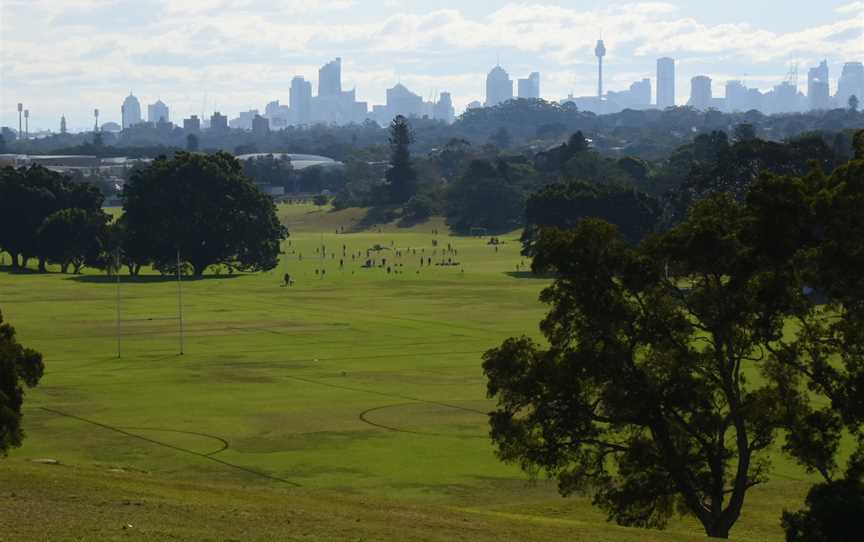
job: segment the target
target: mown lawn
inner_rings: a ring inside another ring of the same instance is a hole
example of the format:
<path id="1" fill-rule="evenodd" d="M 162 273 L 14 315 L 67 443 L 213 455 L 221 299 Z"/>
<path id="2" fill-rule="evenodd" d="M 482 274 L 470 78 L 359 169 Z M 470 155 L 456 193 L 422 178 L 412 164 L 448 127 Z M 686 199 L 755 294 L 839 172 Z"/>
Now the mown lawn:
<path id="1" fill-rule="evenodd" d="M 536 333 L 544 308 L 536 299 L 546 281 L 527 276 L 516 233 L 504 236 L 498 249 L 481 239 L 448 236 L 440 220 L 408 228 L 387 225 L 355 231 L 361 211 L 328 212 L 308 206 L 283 206 L 279 210 L 292 232 L 279 268 L 269 273 L 210 276 L 182 282 L 185 354 L 180 356 L 177 281 L 152 275 L 121 279 L 119 359 L 117 333 L 117 284 L 92 271 L 82 276 L 0 272 L 0 309 L 25 344 L 44 352 L 47 372 L 40 386 L 28 394 L 25 409 L 26 443 L 0 463 L 0 525 L 13 525 L 11 540 L 83 539 L 140 536 L 150 539 L 277 540 L 293 539 L 512 540 L 684 540 L 701 532 L 692 520 L 675 522 L 665 534 L 609 526 L 587 497 L 561 499 L 551 481 L 530 481 L 517 468 L 497 462 L 487 436 L 485 384 L 480 366 L 481 353 L 511 335 Z M 806 475 L 778 455 L 772 482 L 751 492 L 743 518 L 732 534 L 741 540 L 782 540 L 778 517 L 783 507 L 798 508 L 809 483 Z M 384 267 L 360 267 L 374 245 L 384 248 L 369 255 Z M 31 463 L 40 457 L 59 460 L 60 466 Z M 280 286 L 286 272 L 296 280 L 290 289 Z"/>

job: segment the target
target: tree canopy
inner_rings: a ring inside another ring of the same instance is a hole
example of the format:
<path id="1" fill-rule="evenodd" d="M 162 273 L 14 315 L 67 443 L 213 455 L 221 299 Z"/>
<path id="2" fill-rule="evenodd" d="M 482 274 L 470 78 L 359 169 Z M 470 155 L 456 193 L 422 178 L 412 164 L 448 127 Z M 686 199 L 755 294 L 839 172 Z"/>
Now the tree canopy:
<path id="1" fill-rule="evenodd" d="M 0 454 L 4 455 L 8 453 L 9 448 L 20 446 L 24 435 L 21 426 L 22 415 L 21 410 L 24 398 L 24 387 L 33 387 L 37 385 L 43 374 L 44 368 L 42 355 L 34 350 L 27 348 L 17 343 L 15 329 L 3 320 L 2 312 L 0 312 Z"/>
<path id="2" fill-rule="evenodd" d="M 769 479 L 768 448 L 782 436 L 784 450 L 808 469 L 821 473 L 830 484 L 837 480 L 839 442 L 845 430 L 858 438 L 859 454 L 863 453 L 864 402 L 860 390 L 864 381 L 864 282 L 859 271 L 864 265 L 864 229 L 859 218 L 864 198 L 864 160 L 855 160 L 826 177 L 817 170 L 804 177 L 764 175 L 752 183 L 743 199 L 718 191 L 698 201 L 680 224 L 633 247 L 606 221 L 585 218 L 574 229 L 541 228 L 534 246 L 534 270 L 555 272 L 556 280 L 540 296 L 552 308 L 541 324 L 548 348 L 526 338 L 512 338 L 483 356 L 489 395 L 499 401 L 489 420 L 499 456 L 530 471 L 544 470 L 557 478 L 561 492 L 591 491 L 595 503 L 619 524 L 662 528 L 676 511 L 694 516 L 710 536 L 727 537 L 742 511 L 748 489 Z"/>
<path id="3" fill-rule="evenodd" d="M 182 262 L 190 265 L 195 275 L 201 275 L 211 265 L 222 264 L 249 271 L 273 269 L 277 264 L 280 242 L 288 233 L 279 221 L 273 201 L 259 190 L 244 174 L 238 161 L 226 153 L 207 155 L 178 152 L 173 159 L 159 158 L 149 167 L 135 172 L 124 191 L 124 214 L 121 221 L 126 239 L 136 245 L 127 247 L 131 253 L 148 256 L 156 268 L 164 271 L 175 269 L 178 251 Z"/>

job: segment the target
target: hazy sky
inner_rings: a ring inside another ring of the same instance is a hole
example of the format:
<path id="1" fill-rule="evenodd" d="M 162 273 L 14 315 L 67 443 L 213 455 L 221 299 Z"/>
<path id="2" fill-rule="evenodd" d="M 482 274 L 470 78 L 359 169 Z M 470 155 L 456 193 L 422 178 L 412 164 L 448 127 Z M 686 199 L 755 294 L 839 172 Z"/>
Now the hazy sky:
<path id="1" fill-rule="evenodd" d="M 359 99 L 383 104 L 386 89 L 399 81 L 426 98 L 439 91 L 451 91 L 458 110 L 474 99 L 482 100 L 485 75 L 498 59 L 514 80 L 540 70 L 542 96 L 549 99 L 591 94 L 597 86 L 593 45 L 601 33 L 607 44 L 607 89 L 622 90 L 638 79 L 655 76 L 655 58 L 668 55 L 679 59 L 678 103 L 688 99 L 690 76 L 707 73 L 714 79 L 715 95 L 722 95 L 726 80 L 743 79 L 751 86 L 767 89 L 784 79 L 792 62 L 799 62 L 802 86 L 809 66 L 827 57 L 835 80 L 845 60 L 864 60 L 864 0 L 738 0 L 630 2 L 437 0 L 0 0 L 0 125 L 17 126 L 16 102 L 22 101 L 31 110 L 31 128 L 59 129 L 59 116 L 65 113 L 71 130 L 91 126 L 93 107 L 101 108 L 101 121 L 119 121 L 121 101 L 131 89 L 140 100 L 146 116 L 146 104 L 162 99 L 170 106 L 172 120 L 217 109 L 230 116 L 276 99 L 288 104 L 290 79 L 297 73 L 317 82 L 317 67 L 334 57 L 343 57 L 343 87 L 356 87 Z"/>

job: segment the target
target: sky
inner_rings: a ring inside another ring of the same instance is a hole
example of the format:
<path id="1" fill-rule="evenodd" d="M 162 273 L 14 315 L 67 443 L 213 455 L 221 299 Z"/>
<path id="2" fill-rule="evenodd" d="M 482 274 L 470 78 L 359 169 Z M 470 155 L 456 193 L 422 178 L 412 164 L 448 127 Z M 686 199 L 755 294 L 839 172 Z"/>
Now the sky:
<path id="1" fill-rule="evenodd" d="M 338 55 L 343 58 L 343 88 L 357 90 L 358 99 L 377 105 L 385 101 L 385 90 L 399 82 L 427 99 L 444 90 L 452 93 L 458 113 L 471 101 L 484 99 L 485 74 L 498 62 L 515 79 L 540 71 L 542 97 L 551 100 L 596 93 L 595 41 L 602 35 L 608 51 L 605 61 L 605 88 L 625 91 L 632 82 L 649 77 L 654 83 L 657 57 L 672 56 L 678 60 L 677 92 L 679 105 L 689 97 L 689 78 L 702 74 L 712 76 L 715 96 L 723 96 L 725 81 L 739 79 L 749 86 L 766 90 L 786 79 L 792 65 L 799 64 L 799 83 L 804 90 L 807 69 L 825 58 L 830 64 L 833 89 L 845 61 L 864 61 L 864 0 L 713 0 L 621 1 L 355 0 L 0 0 L 0 125 L 17 127 L 17 102 L 29 109 L 31 133 L 39 129 L 59 130 L 59 117 L 65 114 L 70 130 L 91 128 L 93 108 L 100 108 L 100 122 L 120 121 L 120 105 L 130 90 L 139 98 L 146 116 L 146 105 L 160 99 L 170 106 L 172 121 L 218 110 L 232 117 L 245 110 L 262 109 L 272 99 L 288 104 L 291 77 L 301 74 L 317 88 L 317 68 Z"/>

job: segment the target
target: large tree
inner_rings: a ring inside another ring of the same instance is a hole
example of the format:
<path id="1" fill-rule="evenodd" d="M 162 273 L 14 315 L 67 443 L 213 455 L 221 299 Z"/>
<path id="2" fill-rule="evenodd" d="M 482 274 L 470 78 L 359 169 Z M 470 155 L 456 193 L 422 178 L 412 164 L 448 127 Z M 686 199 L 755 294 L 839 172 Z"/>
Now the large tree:
<path id="1" fill-rule="evenodd" d="M 38 232 L 37 242 L 40 254 L 50 263 L 59 264 L 62 273 L 66 273 L 71 265 L 75 274 L 79 273 L 85 264 L 97 265 L 101 266 L 107 239 L 107 224 L 110 217 L 102 211 L 93 212 L 78 208 L 66 208 L 49 215 L 43 223 Z"/>
<path id="2" fill-rule="evenodd" d="M 74 183 L 62 175 L 40 166 L 15 169 L 7 167 L 0 171 L 0 247 L 11 254 L 13 268 L 26 266 L 28 258 L 38 257 L 40 271 L 44 271 L 48 258 L 46 253 L 40 249 L 39 233 L 46 219 L 53 214 L 64 209 L 80 209 L 92 215 L 99 215 L 104 198 L 96 187 L 88 183 Z"/>
<path id="3" fill-rule="evenodd" d="M 417 174 L 412 164 L 409 146 L 413 143 L 414 137 L 410 125 L 405 117 L 399 115 L 391 122 L 389 141 L 391 149 L 390 166 L 386 174 L 386 178 L 389 189 L 390 198 L 393 203 L 401 204 L 406 202 L 417 193 Z"/>
<path id="4" fill-rule="evenodd" d="M 585 219 L 573 230 L 543 229 L 536 242 L 533 266 L 537 271 L 553 271 L 558 277 L 540 298 L 553 307 L 540 326 L 549 346 L 544 348 L 527 338 L 513 338 L 484 355 L 489 395 L 498 399 L 498 409 L 491 414 L 492 435 L 502 459 L 517 462 L 529 470 L 544 469 L 557 478 L 563 494 L 590 489 L 597 505 L 619 524 L 662 528 L 676 510 L 695 516 L 709 536 L 726 538 L 742 511 L 748 489 L 767 480 L 768 449 L 783 430 L 787 430 L 784 448 L 814 469 L 832 469 L 843 414 L 860 412 L 861 359 L 860 327 L 837 326 L 848 340 L 831 340 L 825 313 L 805 293 L 828 281 L 814 278 L 834 224 L 847 223 L 859 215 L 852 209 L 861 191 L 860 177 L 849 194 L 827 206 L 818 203 L 826 188 L 824 176 L 815 173 L 805 178 L 762 177 L 742 203 L 728 193 L 714 193 L 696 204 L 682 224 L 635 247 L 626 243 L 610 223 Z M 860 274 L 846 266 L 848 283 L 824 292 L 849 310 L 861 305 Z M 836 382 L 838 414 L 810 406 L 807 391 L 831 387 Z M 824 272 L 851 259 L 836 252 Z M 850 241 L 848 233 L 842 239 L 862 255 L 860 236 Z M 830 360 L 840 357 L 847 371 L 833 371 Z M 851 181 L 854 172 L 836 174 Z"/>
<path id="5" fill-rule="evenodd" d="M 17 342 L 14 328 L 8 324 L 3 323 L 3 316 L 0 312 L 0 454 L 5 455 L 11 447 L 17 447 L 21 445 L 23 434 L 21 426 L 22 416 L 21 412 L 24 396 L 24 386 L 33 387 L 37 385 L 42 376 L 44 368 L 41 354 L 31 349 L 24 347 Z"/>
<path id="6" fill-rule="evenodd" d="M 129 254 L 149 254 L 156 267 L 162 271 L 175 270 L 178 252 L 182 263 L 188 263 L 196 276 L 201 276 L 210 265 L 223 264 L 247 271 L 268 270 L 277 266 L 281 240 L 288 234 L 279 221 L 273 200 L 259 190 L 243 173 L 240 163 L 226 152 L 209 155 L 178 152 L 173 159 L 159 158 L 149 167 L 135 172 L 124 190 L 124 237 L 137 245 L 127 250 Z"/>

